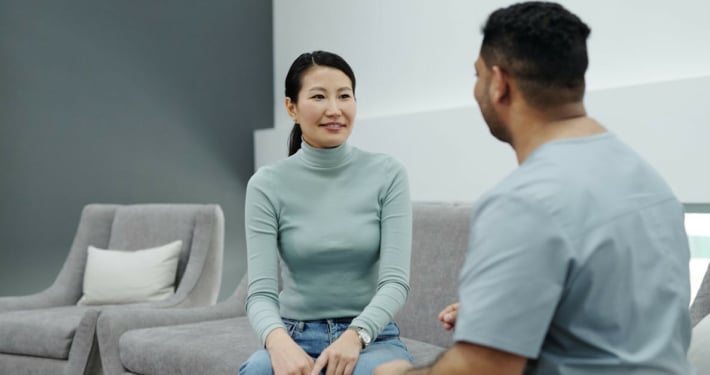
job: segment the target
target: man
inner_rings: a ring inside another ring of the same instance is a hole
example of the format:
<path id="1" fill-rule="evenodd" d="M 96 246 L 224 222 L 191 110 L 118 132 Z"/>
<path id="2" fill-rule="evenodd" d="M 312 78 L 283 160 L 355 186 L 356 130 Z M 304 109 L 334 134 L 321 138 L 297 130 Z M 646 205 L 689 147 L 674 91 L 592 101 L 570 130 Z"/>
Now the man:
<path id="1" fill-rule="evenodd" d="M 406 362 L 393 362 L 379 367 L 375 374 L 494 374 L 498 375 L 517 374 L 690 374 L 686 354 L 690 338 L 689 303 L 688 246 L 683 224 L 683 208 L 665 182 L 647 163 L 585 112 L 583 101 L 587 63 L 586 39 L 591 31 L 579 18 L 556 3 L 525 2 L 492 12 L 483 29 L 484 38 L 476 66 L 478 78 L 473 92 L 493 136 L 513 147 L 520 167 L 479 200 L 474 208 L 469 253 L 460 275 L 459 303 L 444 310 L 440 318 L 446 327 L 454 327 L 456 344 L 428 368 L 414 369 Z"/>

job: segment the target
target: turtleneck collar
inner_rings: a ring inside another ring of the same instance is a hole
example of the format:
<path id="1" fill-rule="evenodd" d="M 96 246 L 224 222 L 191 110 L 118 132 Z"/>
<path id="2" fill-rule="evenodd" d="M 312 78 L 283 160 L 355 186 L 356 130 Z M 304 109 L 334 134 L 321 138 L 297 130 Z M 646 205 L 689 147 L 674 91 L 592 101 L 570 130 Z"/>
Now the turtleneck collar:
<path id="1" fill-rule="evenodd" d="M 346 142 L 334 148 L 316 148 L 311 146 L 302 140 L 299 152 L 307 163 L 316 167 L 325 168 L 330 168 L 339 166 L 348 161 L 352 153 L 353 147 Z"/>

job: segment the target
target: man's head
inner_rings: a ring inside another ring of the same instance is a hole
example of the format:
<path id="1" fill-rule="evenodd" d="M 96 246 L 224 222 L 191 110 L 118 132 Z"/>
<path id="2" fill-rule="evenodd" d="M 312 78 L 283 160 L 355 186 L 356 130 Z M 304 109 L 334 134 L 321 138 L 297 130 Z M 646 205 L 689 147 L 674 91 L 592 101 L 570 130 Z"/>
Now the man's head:
<path id="1" fill-rule="evenodd" d="M 495 72 L 511 79 L 528 105 L 542 111 L 570 103 L 581 102 L 584 96 L 585 84 L 584 75 L 588 65 L 586 41 L 590 33 L 590 28 L 576 16 L 558 4 L 547 2 L 525 2 L 496 10 L 489 17 L 482 29 L 484 35 L 479 60 L 475 66 L 480 76 L 476 88 L 476 98 L 481 106 L 484 117 L 491 127 L 491 131 L 499 138 L 506 134 L 496 134 L 497 115 L 491 106 L 493 98 L 483 96 L 488 93 L 491 79 Z"/>

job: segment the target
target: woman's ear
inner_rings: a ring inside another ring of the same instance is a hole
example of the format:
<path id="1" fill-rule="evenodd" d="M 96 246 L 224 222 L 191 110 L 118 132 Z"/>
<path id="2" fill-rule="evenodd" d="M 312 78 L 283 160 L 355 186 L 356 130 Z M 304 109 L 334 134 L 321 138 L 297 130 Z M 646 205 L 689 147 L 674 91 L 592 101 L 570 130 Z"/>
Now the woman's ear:
<path id="1" fill-rule="evenodd" d="M 491 70 L 491 83 L 490 88 L 492 97 L 492 101 L 496 103 L 502 103 L 509 100 L 510 96 L 510 87 L 509 76 L 500 66 L 494 65 Z"/>
<path id="2" fill-rule="evenodd" d="M 288 115 L 295 121 L 293 122 L 297 122 L 297 112 L 296 103 L 293 102 L 290 97 L 286 97 L 285 100 L 285 105 Z"/>

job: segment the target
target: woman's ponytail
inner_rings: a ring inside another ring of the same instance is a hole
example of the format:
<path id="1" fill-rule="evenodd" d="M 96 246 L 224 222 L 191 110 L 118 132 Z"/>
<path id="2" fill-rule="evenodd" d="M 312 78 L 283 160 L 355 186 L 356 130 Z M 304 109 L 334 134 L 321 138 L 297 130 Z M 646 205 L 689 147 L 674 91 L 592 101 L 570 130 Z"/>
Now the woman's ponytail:
<path id="1" fill-rule="evenodd" d="M 300 125 L 296 123 L 293 127 L 289 137 L 288 144 L 288 151 L 289 149 L 288 157 L 294 154 L 301 148 L 302 136 L 302 131 Z"/>

